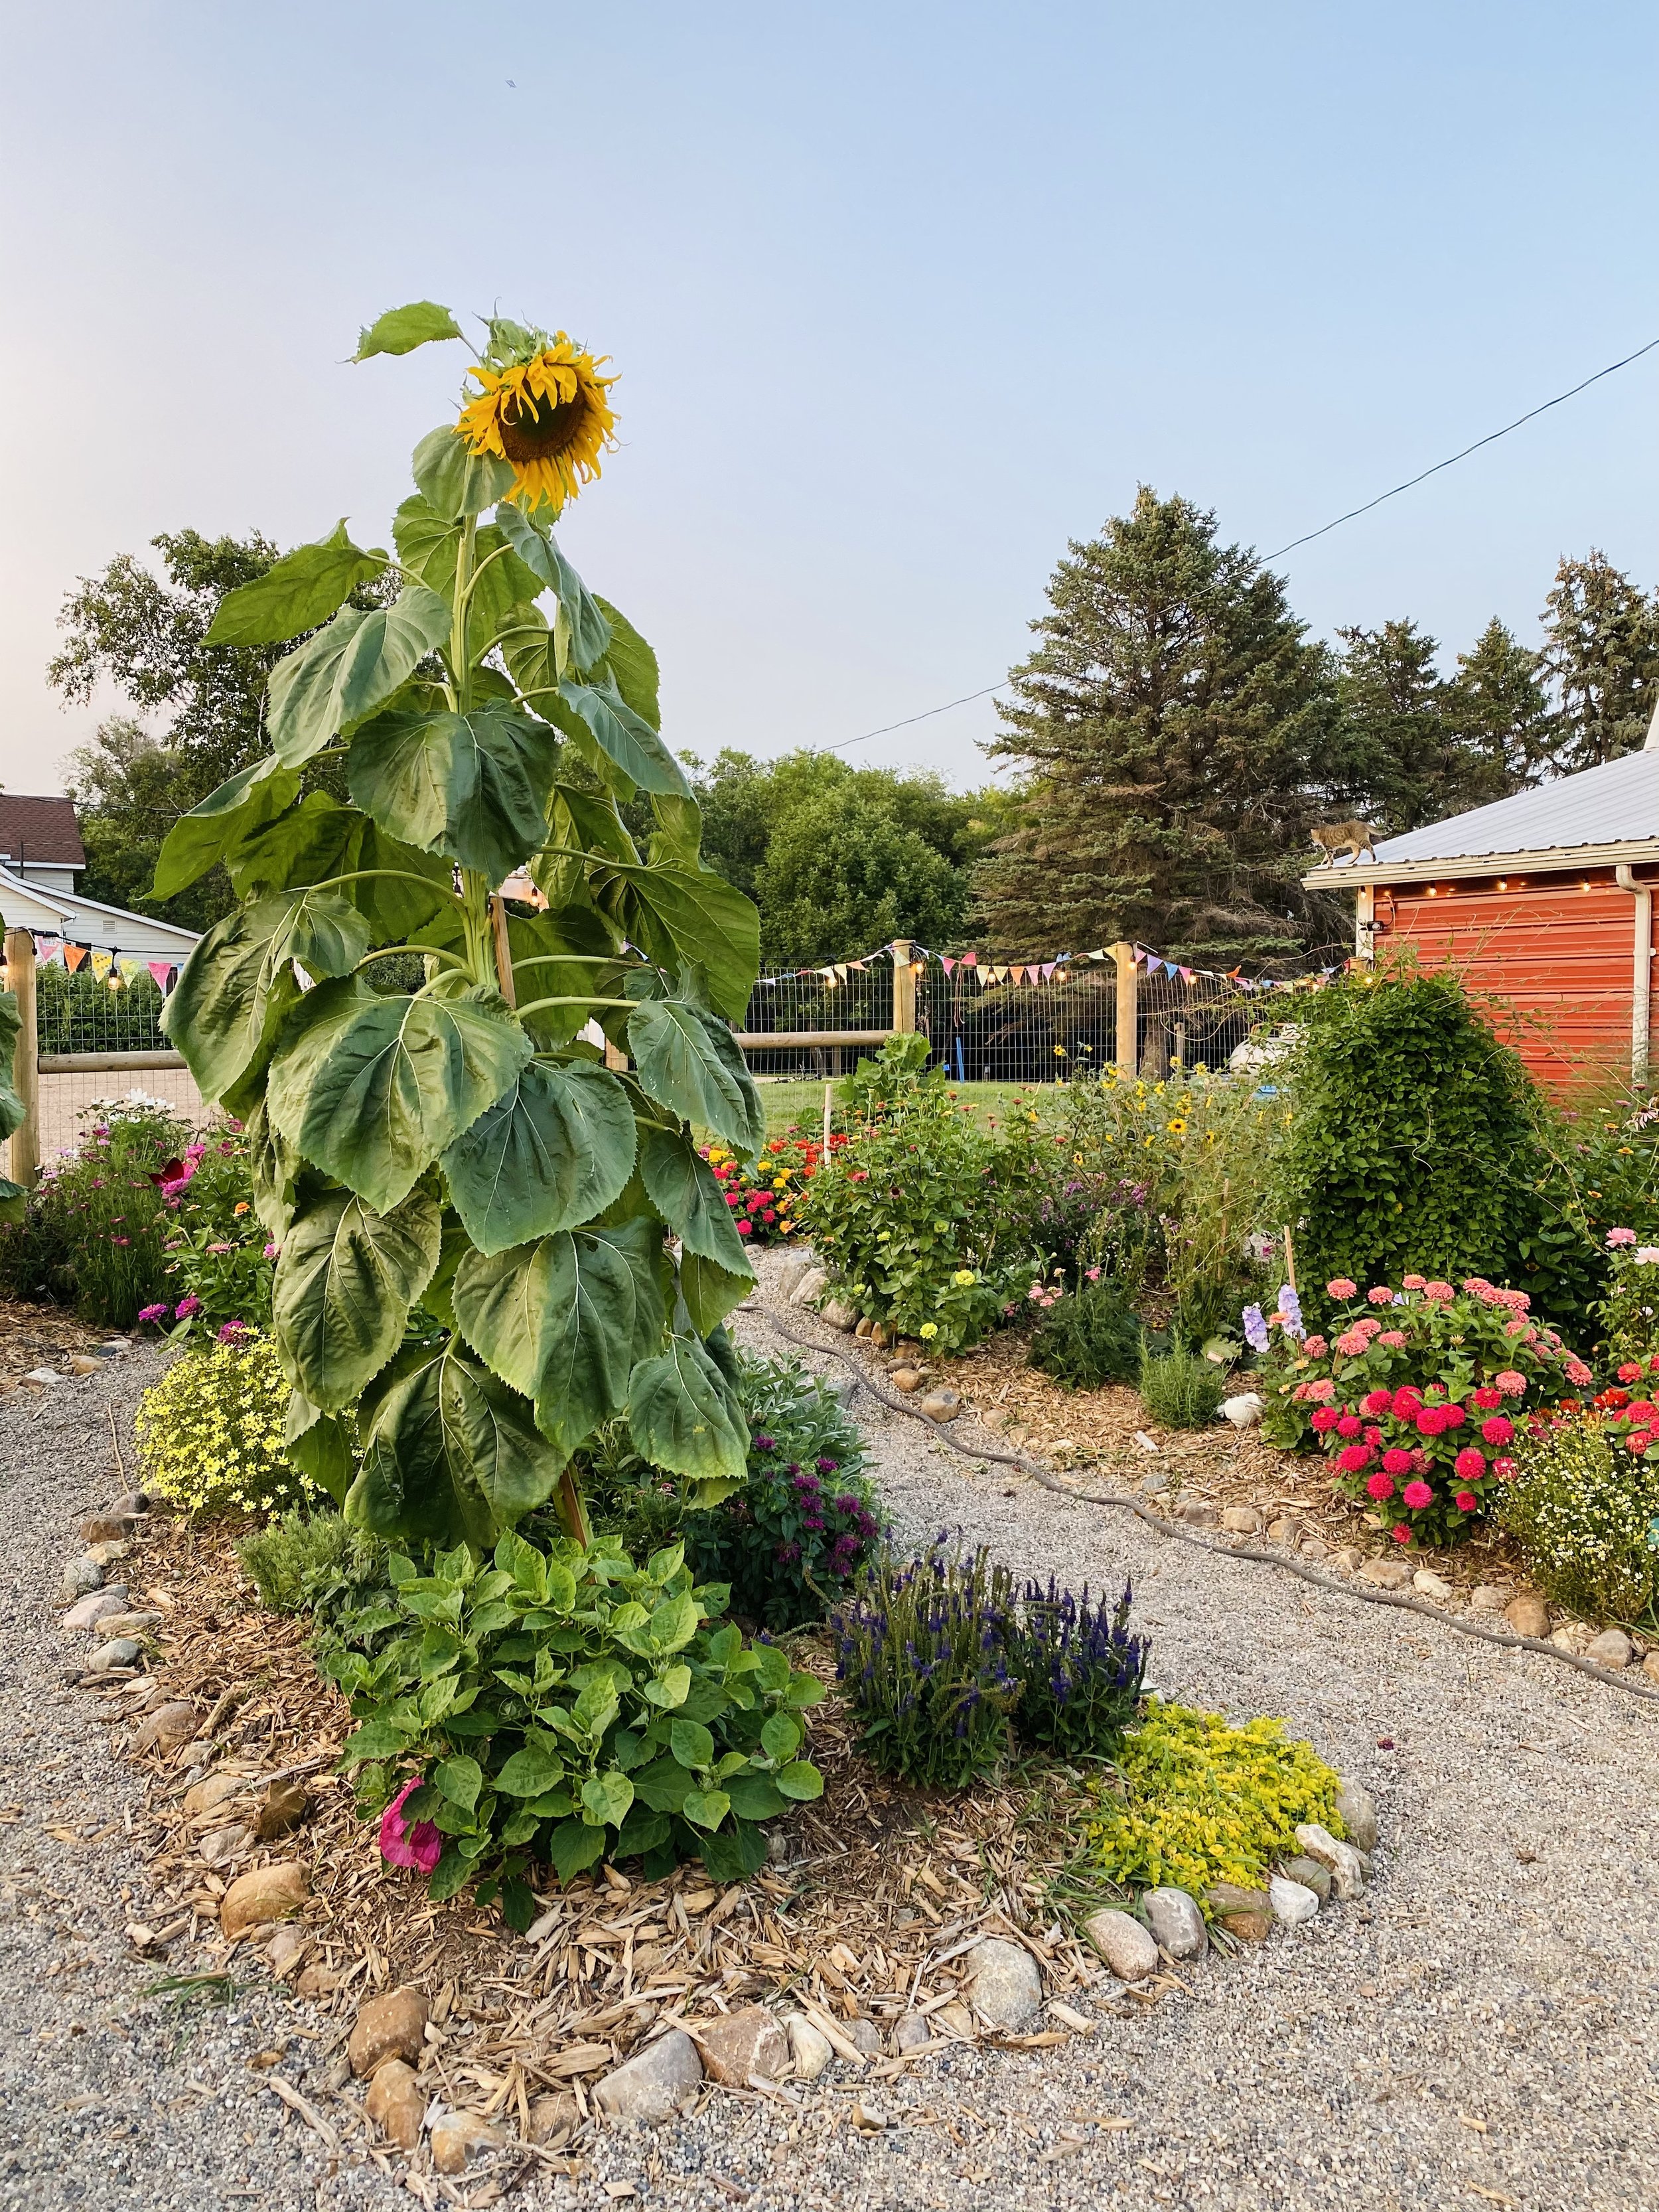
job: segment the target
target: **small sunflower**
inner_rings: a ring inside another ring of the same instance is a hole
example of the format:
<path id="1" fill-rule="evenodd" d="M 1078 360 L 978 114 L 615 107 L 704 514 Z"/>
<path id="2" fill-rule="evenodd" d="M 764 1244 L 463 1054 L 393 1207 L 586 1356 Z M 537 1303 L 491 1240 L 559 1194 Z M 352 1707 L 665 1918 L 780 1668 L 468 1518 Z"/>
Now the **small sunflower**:
<path id="1" fill-rule="evenodd" d="M 615 416 L 608 400 L 608 387 L 617 380 L 599 374 L 602 363 L 562 331 L 552 334 L 530 358 L 497 368 L 475 365 L 469 372 L 484 388 L 464 405 L 455 429 L 475 455 L 489 453 L 508 461 L 515 471 L 512 497 L 530 511 L 546 504 L 556 515 L 585 483 L 600 476 L 599 455 L 614 443 Z"/>

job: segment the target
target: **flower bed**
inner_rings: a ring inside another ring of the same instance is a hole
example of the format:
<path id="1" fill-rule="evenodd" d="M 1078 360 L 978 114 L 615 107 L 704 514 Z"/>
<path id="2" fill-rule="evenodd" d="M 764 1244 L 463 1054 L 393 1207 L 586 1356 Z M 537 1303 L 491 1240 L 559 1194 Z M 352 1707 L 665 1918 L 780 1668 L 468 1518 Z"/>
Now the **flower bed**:
<path id="1" fill-rule="evenodd" d="M 824 1158 L 823 1145 L 792 1131 L 785 1137 L 769 1140 L 752 1170 L 746 1170 L 741 1159 L 727 1148 L 714 1144 L 699 1148 L 719 1183 L 738 1235 L 755 1246 L 785 1241 L 798 1231 L 797 1209 L 805 1184 L 816 1175 Z M 844 1133 L 832 1132 L 830 1140 L 832 1156 L 844 1148 L 849 1140 Z"/>

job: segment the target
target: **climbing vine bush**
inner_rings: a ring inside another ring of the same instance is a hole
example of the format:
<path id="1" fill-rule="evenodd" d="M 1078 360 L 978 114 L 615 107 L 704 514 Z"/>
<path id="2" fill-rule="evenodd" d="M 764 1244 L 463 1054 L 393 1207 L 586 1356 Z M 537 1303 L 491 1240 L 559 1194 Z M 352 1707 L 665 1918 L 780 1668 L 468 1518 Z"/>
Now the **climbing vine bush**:
<path id="1" fill-rule="evenodd" d="M 166 897 L 222 862 L 241 902 L 198 945 L 167 1006 L 166 1024 L 206 1097 L 246 1123 L 256 1210 L 276 1257 L 271 1321 L 289 1395 L 288 1448 L 356 1523 L 389 1537 L 481 1547 L 553 1496 L 572 1534 L 587 1534 L 572 1455 L 601 1423 L 623 1417 L 644 1459 L 712 1500 L 744 1479 L 747 1439 L 721 1325 L 753 1278 L 718 1183 L 690 1137 L 693 1122 L 741 1160 L 759 1152 L 764 1115 L 728 1024 L 743 1014 L 758 962 L 755 908 L 701 862 L 699 810 L 659 729 L 655 655 L 623 613 L 587 589 L 550 526 L 599 465 L 614 422 L 601 366 L 568 339 L 495 318 L 486 325 L 464 410 L 421 440 L 388 550 L 357 545 L 343 523 L 222 600 L 208 641 L 269 645 L 311 633 L 271 671 L 265 716 L 273 749 L 179 821 L 160 855 L 155 895 Z M 463 337 L 448 310 L 420 302 L 385 315 L 361 337 L 358 362 Z M 301 770 L 325 755 L 342 756 L 347 800 L 300 790 Z M 526 867 L 545 908 L 506 904 L 499 887 Z M 383 578 L 398 587 L 389 605 L 349 605 L 355 587 Z M 618 810 L 638 800 L 653 825 L 642 851 Z M 583 1035 L 590 1022 L 629 1060 L 616 1069 Z M 344 1418 L 355 1413 L 362 1455 L 354 1462 Z M 423 959 L 425 981 L 407 981 L 409 948 Z"/>

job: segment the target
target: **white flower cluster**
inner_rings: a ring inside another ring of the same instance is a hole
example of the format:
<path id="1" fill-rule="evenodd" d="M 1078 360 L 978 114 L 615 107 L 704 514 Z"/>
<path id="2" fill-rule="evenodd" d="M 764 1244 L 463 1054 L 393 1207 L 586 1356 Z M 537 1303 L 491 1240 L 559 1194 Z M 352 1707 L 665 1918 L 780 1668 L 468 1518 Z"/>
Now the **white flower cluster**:
<path id="1" fill-rule="evenodd" d="M 1516 1540 L 1530 1570 L 1548 1595 L 1586 1619 L 1632 1621 L 1659 1595 L 1659 1455 L 1652 1462 L 1628 1452 L 1624 1434 L 1589 1419 L 1565 1425 L 1521 1448 L 1522 1472 L 1500 1498 L 1499 1518 Z"/>

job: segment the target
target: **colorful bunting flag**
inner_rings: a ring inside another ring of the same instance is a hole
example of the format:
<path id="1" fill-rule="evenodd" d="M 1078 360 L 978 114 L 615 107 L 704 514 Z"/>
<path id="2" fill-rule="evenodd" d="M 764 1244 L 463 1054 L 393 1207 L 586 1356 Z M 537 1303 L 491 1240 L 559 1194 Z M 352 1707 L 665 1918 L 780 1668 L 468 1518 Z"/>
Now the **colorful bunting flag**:
<path id="1" fill-rule="evenodd" d="M 80 945 L 66 944 L 64 949 L 64 959 L 65 966 L 71 973 L 78 971 L 88 957 L 88 948 Z"/>
<path id="2" fill-rule="evenodd" d="M 152 960 L 146 963 L 149 972 L 161 991 L 165 996 L 169 989 L 173 971 L 173 964 L 165 960 Z"/>

